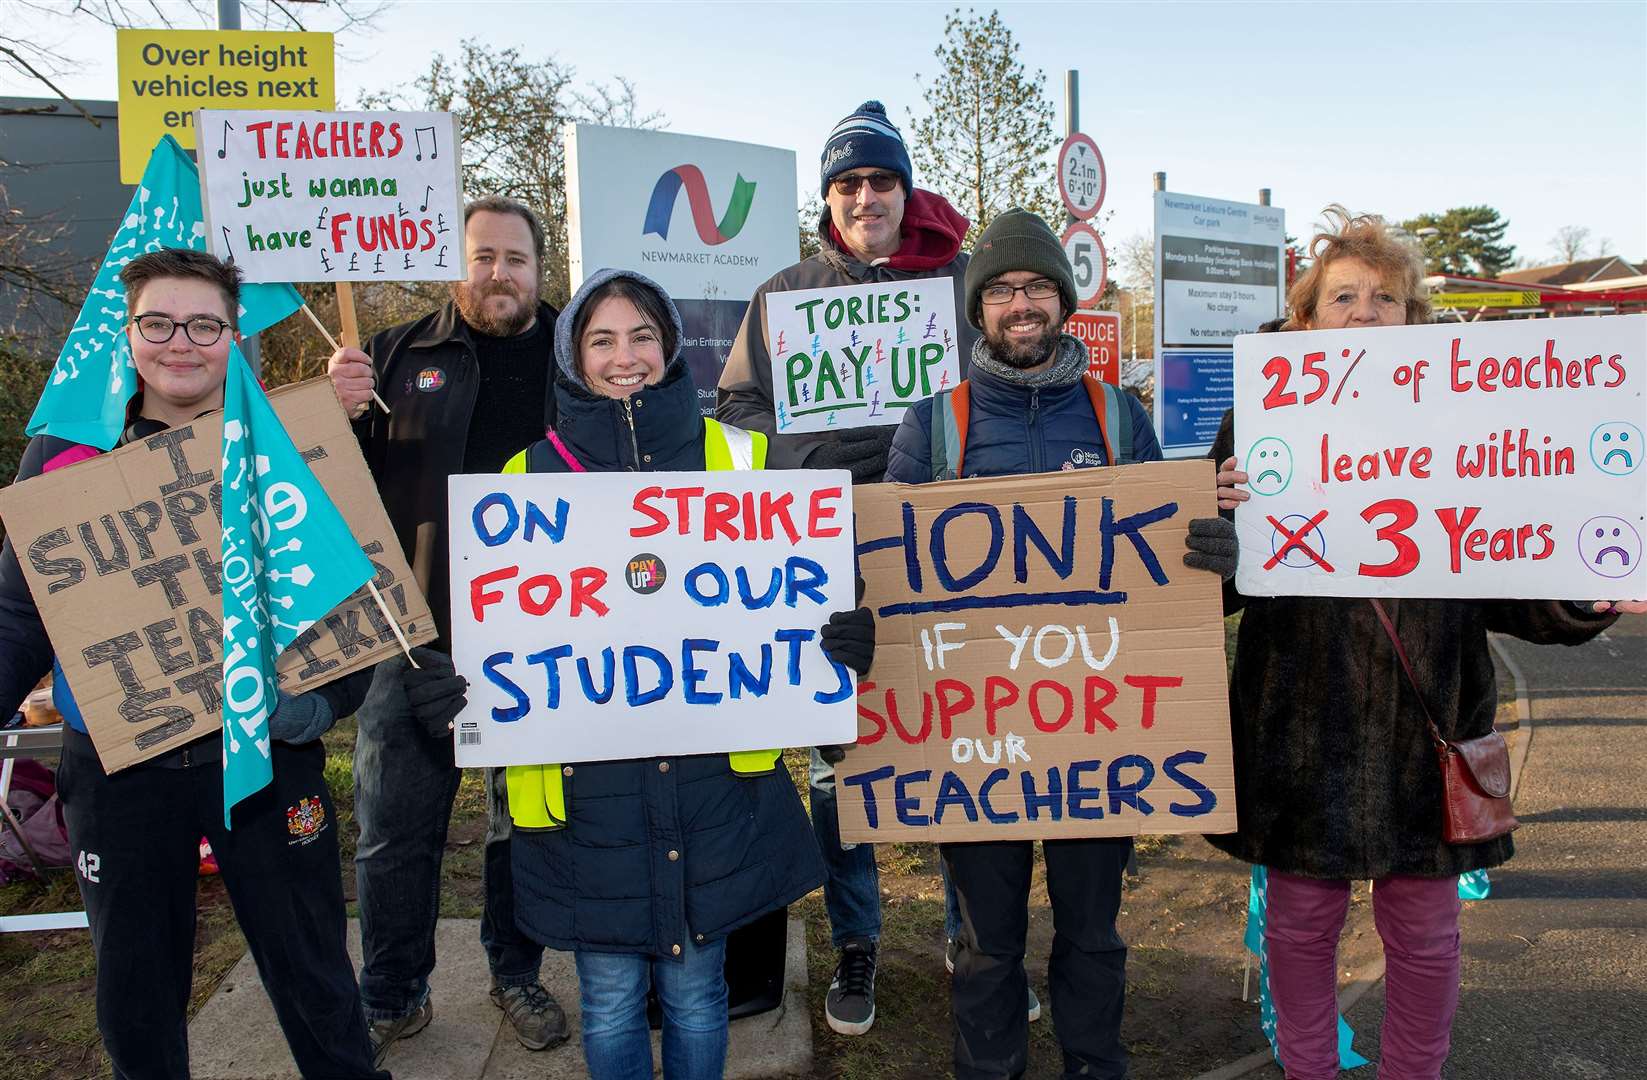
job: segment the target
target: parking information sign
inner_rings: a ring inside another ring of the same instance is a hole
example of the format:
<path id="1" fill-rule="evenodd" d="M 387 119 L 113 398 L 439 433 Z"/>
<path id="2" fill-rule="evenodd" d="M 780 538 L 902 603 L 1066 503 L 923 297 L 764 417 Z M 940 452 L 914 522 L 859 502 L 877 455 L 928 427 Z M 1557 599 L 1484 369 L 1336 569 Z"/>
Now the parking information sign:
<path id="1" fill-rule="evenodd" d="M 1285 284 L 1283 265 L 1285 241 L 1284 212 L 1277 208 L 1164 192 L 1155 192 L 1155 354 L 1158 360 L 1154 423 L 1166 457 L 1200 456 L 1209 450 L 1220 421 L 1233 402 L 1232 344 L 1237 335 L 1251 333 L 1283 312 Z"/>

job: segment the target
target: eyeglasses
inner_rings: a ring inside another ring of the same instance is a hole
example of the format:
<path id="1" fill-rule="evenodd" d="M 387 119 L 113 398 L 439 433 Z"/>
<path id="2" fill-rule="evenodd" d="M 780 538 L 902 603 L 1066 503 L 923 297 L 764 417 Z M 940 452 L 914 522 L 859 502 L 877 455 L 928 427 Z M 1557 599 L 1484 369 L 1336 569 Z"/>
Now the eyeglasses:
<path id="1" fill-rule="evenodd" d="M 131 317 L 142 337 L 152 344 L 166 344 L 172 340 L 178 328 L 182 327 L 188 340 L 198 347 L 208 347 L 217 343 L 229 325 L 227 321 L 208 315 L 196 315 L 183 322 L 179 322 L 165 315 L 154 313 L 144 313 Z"/>
<path id="2" fill-rule="evenodd" d="M 1044 300 L 1057 297 L 1060 291 L 1057 283 L 1048 279 L 1040 279 L 1021 285 L 994 284 L 984 287 L 980 294 L 982 303 L 990 305 L 1003 305 L 1011 302 L 1018 291 L 1022 290 L 1030 300 Z"/>
<path id="3" fill-rule="evenodd" d="M 867 175 L 841 175 L 834 178 L 832 184 L 835 191 L 842 196 L 851 197 L 856 196 L 866 180 L 876 193 L 886 193 L 892 191 L 900 182 L 899 175 L 883 172 L 875 172 Z"/>

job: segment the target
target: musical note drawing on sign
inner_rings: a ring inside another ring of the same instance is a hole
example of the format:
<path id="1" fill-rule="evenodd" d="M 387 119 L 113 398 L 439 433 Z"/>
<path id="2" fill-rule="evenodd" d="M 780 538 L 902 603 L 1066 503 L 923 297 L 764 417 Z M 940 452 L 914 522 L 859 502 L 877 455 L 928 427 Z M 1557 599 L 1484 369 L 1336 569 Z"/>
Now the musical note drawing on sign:
<path id="1" fill-rule="evenodd" d="M 230 241 L 230 231 L 227 226 L 220 228 L 223 236 L 225 254 L 224 257 L 226 261 L 233 261 L 234 255 Z"/>
<path id="2" fill-rule="evenodd" d="M 428 133 L 430 140 L 430 150 L 429 155 L 431 159 L 438 158 L 438 145 L 435 133 L 435 129 L 433 125 L 425 127 L 418 127 L 413 130 L 417 146 L 416 160 L 423 160 L 423 150 L 422 139 L 424 132 Z"/>
<path id="3" fill-rule="evenodd" d="M 422 203 L 419 208 L 420 212 L 426 212 L 430 197 L 433 191 L 432 185 L 426 185 L 426 192 Z"/>
<path id="4" fill-rule="evenodd" d="M 225 120 L 221 140 L 220 148 L 217 152 L 217 157 L 221 159 L 226 157 L 226 153 L 227 133 L 234 127 L 229 121 Z"/>

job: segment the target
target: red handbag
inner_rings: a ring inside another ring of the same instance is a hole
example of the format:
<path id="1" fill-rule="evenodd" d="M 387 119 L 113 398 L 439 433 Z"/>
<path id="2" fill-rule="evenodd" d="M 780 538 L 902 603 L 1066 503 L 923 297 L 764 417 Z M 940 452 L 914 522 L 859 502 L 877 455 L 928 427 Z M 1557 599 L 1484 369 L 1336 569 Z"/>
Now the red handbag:
<path id="1" fill-rule="evenodd" d="M 1497 731 L 1470 740 L 1447 740 L 1433 720 L 1392 621 L 1378 599 L 1369 599 L 1393 646 L 1424 713 L 1439 760 L 1443 791 L 1443 839 L 1450 844 L 1475 844 L 1506 835 L 1518 827 L 1510 799 L 1510 765 L 1507 743 Z"/>

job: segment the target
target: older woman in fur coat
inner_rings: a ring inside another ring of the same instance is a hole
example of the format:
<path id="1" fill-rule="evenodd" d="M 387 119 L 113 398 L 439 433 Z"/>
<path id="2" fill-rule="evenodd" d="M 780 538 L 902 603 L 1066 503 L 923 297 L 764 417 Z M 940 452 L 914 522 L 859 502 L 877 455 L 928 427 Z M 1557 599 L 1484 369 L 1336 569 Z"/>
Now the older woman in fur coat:
<path id="1" fill-rule="evenodd" d="M 1381 1080 L 1437 1080 L 1447 1055 L 1460 978 L 1458 874 L 1501 864 L 1514 853 L 1509 835 L 1481 843 L 1452 845 L 1442 838 L 1442 782 L 1424 712 L 1372 603 L 1364 599 L 1305 597 L 1247 598 L 1226 587 L 1226 610 L 1244 610 L 1231 689 L 1239 831 L 1210 841 L 1237 858 L 1269 867 L 1266 932 L 1280 1053 L 1289 1080 L 1318 1080 L 1338 1075 L 1335 955 L 1353 880 L 1372 879 L 1374 915 L 1387 960 L 1387 1010 L 1382 1036 Z M 1486 633 L 1493 630 L 1535 642 L 1576 645 L 1592 638 L 1617 618 L 1616 610 L 1641 611 L 1644 603 L 1578 604 L 1561 601 L 1383 600 L 1432 717 L 1447 739 L 1471 739 L 1492 731 L 1497 693 Z M 1371 217 L 1351 218 L 1334 206 L 1335 228 L 1312 241 L 1313 265 L 1290 290 L 1286 331 L 1430 322 L 1419 254 Z M 1228 511 L 1248 497 L 1236 458 L 1232 416 L 1226 416 L 1212 451 L 1219 468 L 1220 507 Z"/>

